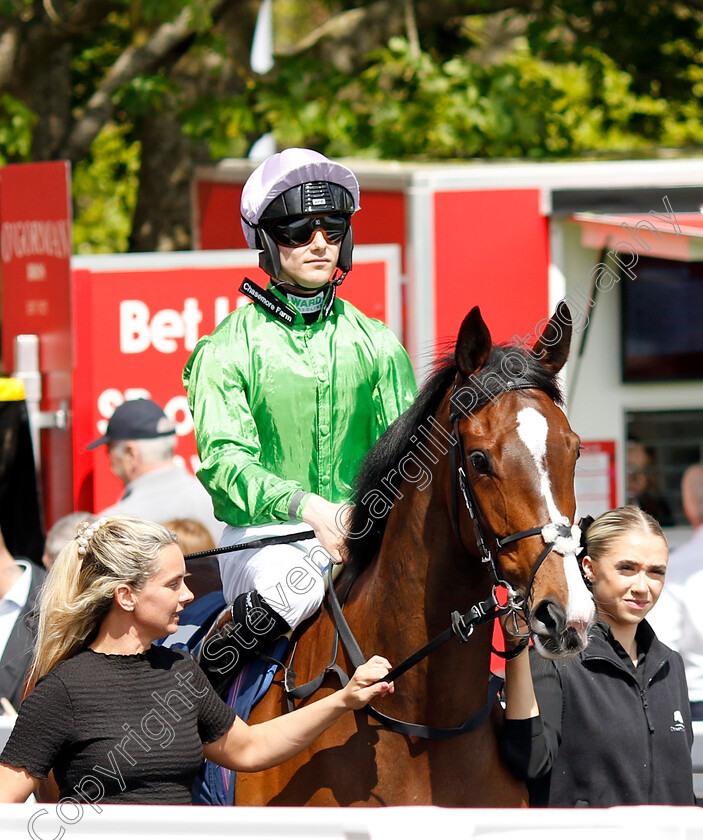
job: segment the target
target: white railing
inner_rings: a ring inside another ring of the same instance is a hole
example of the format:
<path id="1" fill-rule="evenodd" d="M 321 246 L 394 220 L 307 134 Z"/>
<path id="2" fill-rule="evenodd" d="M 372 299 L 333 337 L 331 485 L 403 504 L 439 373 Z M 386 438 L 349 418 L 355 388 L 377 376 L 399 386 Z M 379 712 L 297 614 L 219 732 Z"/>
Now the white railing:
<path id="1" fill-rule="evenodd" d="M 5 840 L 102 840 L 106 838 L 128 838 L 132 840 L 192 840 L 205 837 L 209 840 L 282 840 L 429 840 L 484 838 L 489 840 L 594 840 L 703 840 L 703 808 L 648 806 L 589 809 L 518 810 L 514 809 L 445 809 L 430 807 L 360 808 L 223 808 L 65 804 L 61 806 L 31 802 L 20 805 L 0 805 L 0 839 Z M 703 792 L 703 721 L 694 724 L 694 786 L 699 797 Z M 11 728 L 12 720 L 0 717 L 0 750 Z"/>
<path id="2" fill-rule="evenodd" d="M 102 806 L 98 814 L 87 806 L 81 815 L 67 809 L 61 820 L 54 805 L 0 805 L 0 834 L 4 840 L 102 840 L 108 837 L 133 840 L 194 840 L 201 837 L 210 840 L 378 840 L 434 840 L 476 838 L 488 840 L 566 840 L 701 840 L 703 836 L 703 809 L 694 807 L 622 807 L 607 809 L 548 809 L 543 810 L 497 809 L 445 809 L 430 807 L 375 808 L 215 808 L 164 806 Z"/>

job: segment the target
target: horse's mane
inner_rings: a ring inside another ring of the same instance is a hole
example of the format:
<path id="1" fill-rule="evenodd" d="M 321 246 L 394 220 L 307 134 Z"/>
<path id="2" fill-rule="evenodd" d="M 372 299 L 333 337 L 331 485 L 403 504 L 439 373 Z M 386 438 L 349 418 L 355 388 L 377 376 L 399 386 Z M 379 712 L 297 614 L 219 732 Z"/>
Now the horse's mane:
<path id="1" fill-rule="evenodd" d="M 421 453 L 420 444 L 426 443 L 431 451 L 437 452 L 437 446 L 428 441 L 428 433 L 433 431 L 427 423 L 435 416 L 440 404 L 456 378 L 457 368 L 453 353 L 440 358 L 431 377 L 421 390 L 414 404 L 392 424 L 386 430 L 364 459 L 356 478 L 354 505 L 348 525 L 349 534 L 346 540 L 347 559 L 359 569 L 365 567 L 379 551 L 392 505 L 381 505 L 386 510 L 378 515 L 379 499 L 385 498 L 392 502 L 396 499 L 389 488 L 390 476 L 395 472 L 395 479 L 392 486 L 397 488 L 399 481 L 397 474 L 398 465 L 405 456 L 414 451 L 417 458 L 429 467 L 428 458 Z M 463 403 L 471 405 L 472 412 L 476 412 L 508 390 L 532 388 L 542 391 L 557 404 L 563 404 L 563 395 L 555 373 L 546 367 L 530 353 L 515 345 L 494 345 L 488 360 L 479 373 L 471 376 L 462 387 Z M 506 375 L 506 370 L 514 370 L 515 353 L 520 355 L 519 376 Z M 434 430 L 434 439 L 446 447 L 446 440 Z M 451 415 L 452 419 L 462 412 L 453 404 Z M 375 501 L 374 511 L 370 510 Z"/>

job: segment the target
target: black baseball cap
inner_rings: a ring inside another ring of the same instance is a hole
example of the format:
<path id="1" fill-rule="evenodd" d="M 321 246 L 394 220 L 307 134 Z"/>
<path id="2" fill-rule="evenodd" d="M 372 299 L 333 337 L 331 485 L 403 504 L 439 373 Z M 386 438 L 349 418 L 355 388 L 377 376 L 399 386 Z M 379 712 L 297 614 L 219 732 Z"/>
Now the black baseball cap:
<path id="1" fill-rule="evenodd" d="M 116 408 L 108 424 L 105 434 L 88 445 L 86 449 L 91 450 L 103 444 L 123 440 L 149 439 L 171 435 L 175 434 L 175 427 L 173 423 L 165 414 L 159 405 L 152 400 L 140 398 L 133 400 L 128 400 Z"/>

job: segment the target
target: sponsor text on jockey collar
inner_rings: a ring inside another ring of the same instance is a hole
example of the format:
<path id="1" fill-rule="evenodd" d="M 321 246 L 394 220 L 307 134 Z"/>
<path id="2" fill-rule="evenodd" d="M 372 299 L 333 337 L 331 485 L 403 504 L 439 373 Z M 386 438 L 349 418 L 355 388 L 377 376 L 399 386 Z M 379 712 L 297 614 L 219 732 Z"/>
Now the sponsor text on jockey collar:
<path id="1" fill-rule="evenodd" d="M 238 290 L 247 296 L 279 320 L 286 324 L 293 324 L 297 313 L 293 308 L 285 304 L 269 291 L 261 288 L 255 283 L 246 277 Z"/>
<path id="2" fill-rule="evenodd" d="M 324 301 L 324 292 L 320 291 L 315 295 L 311 297 L 303 297 L 292 294 L 287 295 L 289 303 L 293 305 L 302 314 L 314 314 L 318 312 L 322 309 Z"/>

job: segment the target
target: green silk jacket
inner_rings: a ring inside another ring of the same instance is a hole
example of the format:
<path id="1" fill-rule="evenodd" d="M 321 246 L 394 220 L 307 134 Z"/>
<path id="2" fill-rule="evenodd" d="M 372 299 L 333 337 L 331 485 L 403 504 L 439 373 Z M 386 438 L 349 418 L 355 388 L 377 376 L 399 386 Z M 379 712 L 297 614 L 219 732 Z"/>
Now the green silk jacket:
<path id="1" fill-rule="evenodd" d="M 300 490 L 305 492 L 296 509 L 300 513 L 311 491 L 336 504 L 352 500 L 353 484 L 360 462 L 388 425 L 410 406 L 416 395 L 416 382 L 408 355 L 392 331 L 379 321 L 368 318 L 347 302 L 336 298 L 329 315 L 307 325 L 299 313 L 291 324 L 284 324 L 257 304 L 248 304 L 231 313 L 211 335 L 200 339 L 184 369 L 184 381 L 195 425 L 195 434 L 201 465 L 197 475 L 212 495 L 216 517 L 233 526 L 246 526 L 288 520 L 292 497 Z M 270 285 L 268 290 L 285 302 L 285 296 Z"/>

